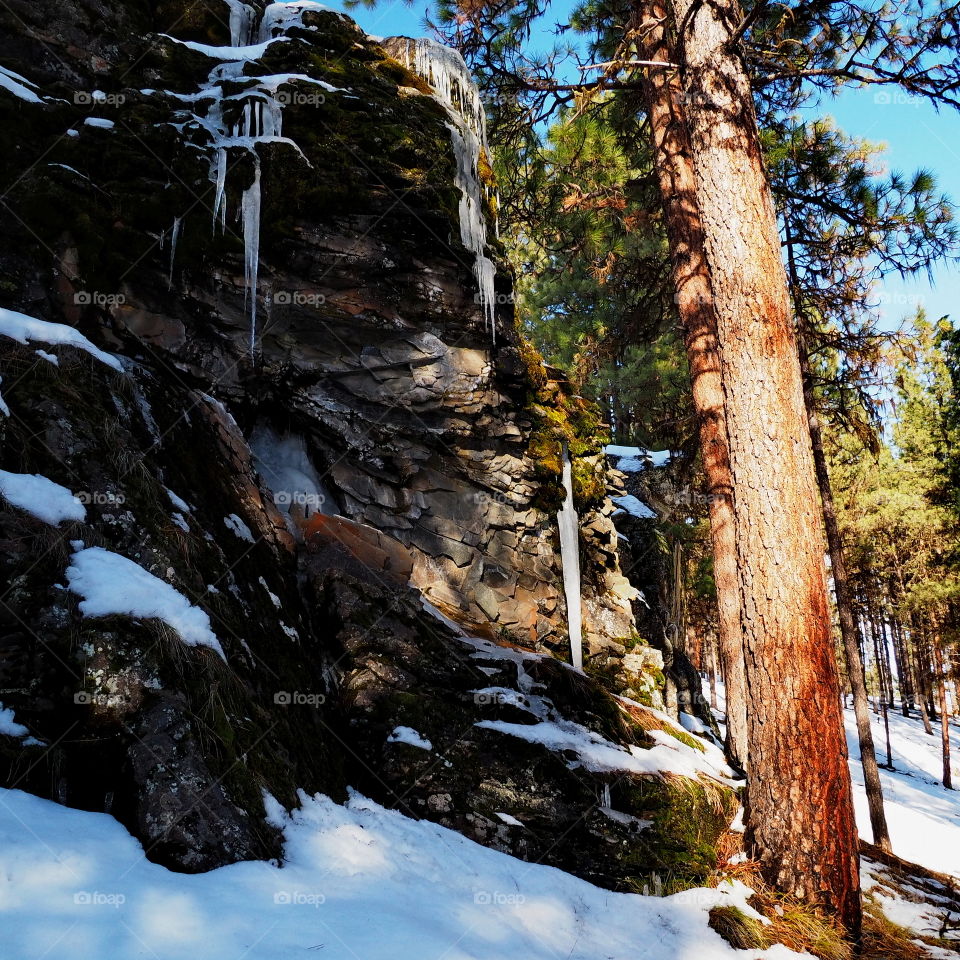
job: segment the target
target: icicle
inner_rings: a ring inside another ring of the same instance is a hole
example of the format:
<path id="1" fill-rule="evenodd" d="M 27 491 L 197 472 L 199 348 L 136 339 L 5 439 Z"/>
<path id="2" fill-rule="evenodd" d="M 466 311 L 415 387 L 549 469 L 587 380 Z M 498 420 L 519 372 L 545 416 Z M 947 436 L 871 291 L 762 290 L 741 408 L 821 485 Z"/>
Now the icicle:
<path id="1" fill-rule="evenodd" d="M 487 243 L 486 222 L 483 213 L 481 184 L 477 172 L 477 164 L 479 153 L 479 141 L 472 131 L 464 127 L 448 124 L 457 167 L 455 182 L 461 193 L 459 212 L 462 244 L 474 255 L 473 270 L 484 312 L 486 324 L 495 342 L 495 265 L 485 254 Z"/>
<path id="2" fill-rule="evenodd" d="M 170 263 L 168 279 L 168 289 L 172 288 L 172 283 L 177 244 L 180 232 L 182 222 L 180 217 L 175 217 L 171 233 L 171 242 Z"/>
<path id="3" fill-rule="evenodd" d="M 566 496 L 562 509 L 558 512 L 558 523 L 561 546 L 561 558 L 564 588 L 567 609 L 568 629 L 571 653 L 571 663 L 577 670 L 582 670 L 582 624 L 581 601 L 581 579 L 579 557 L 579 519 L 573 503 L 572 476 L 572 465 L 568 449 L 564 446 L 563 455 L 563 484 Z"/>
<path id="4" fill-rule="evenodd" d="M 212 167 L 211 179 L 216 183 L 215 200 L 213 210 L 213 225 L 215 230 L 218 212 L 221 216 L 221 226 L 225 229 L 225 216 L 226 212 L 225 197 L 225 187 L 227 168 L 227 150 L 219 147 L 215 152 Z"/>
<path id="5" fill-rule="evenodd" d="M 251 360 L 255 355 L 257 311 L 257 293 L 259 256 L 261 199 L 260 176 L 261 172 L 259 158 L 256 159 L 254 181 L 243 193 L 241 203 L 241 210 L 244 244 L 244 273 L 246 289 L 245 298 L 249 297 L 250 307 L 250 348 Z"/>
<path id="6" fill-rule="evenodd" d="M 495 264 L 486 256 L 487 228 L 483 200 L 488 193 L 478 174 L 481 153 L 489 154 L 486 137 L 485 110 L 478 90 L 461 55 L 456 51 L 431 40 L 403 38 L 402 46 L 399 39 L 390 46 L 391 52 L 405 60 L 405 65 L 420 75 L 434 89 L 436 98 L 446 107 L 452 122 L 448 125 L 457 166 L 456 184 L 462 194 L 459 209 L 462 244 L 474 255 L 473 270 L 487 326 L 496 343 Z"/>
<path id="7" fill-rule="evenodd" d="M 602 787 L 602 801 L 601 806 L 609 810 L 612 809 L 611 789 L 609 783 L 604 783 Z"/>
<path id="8" fill-rule="evenodd" d="M 251 7 L 239 0 L 225 0 L 230 9 L 230 19 L 229 23 L 231 36 L 231 47 L 245 46 L 250 43 L 255 12 Z"/>

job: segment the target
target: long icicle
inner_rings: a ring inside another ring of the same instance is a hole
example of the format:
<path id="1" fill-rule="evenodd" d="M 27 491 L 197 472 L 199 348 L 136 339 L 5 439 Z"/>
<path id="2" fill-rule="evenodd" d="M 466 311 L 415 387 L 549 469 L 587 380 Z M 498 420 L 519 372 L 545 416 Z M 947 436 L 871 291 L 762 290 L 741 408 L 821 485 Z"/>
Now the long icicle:
<path id="1" fill-rule="evenodd" d="M 250 350 L 251 360 L 255 357 L 257 313 L 257 294 L 259 257 L 261 198 L 261 168 L 258 156 L 255 163 L 254 182 L 242 193 L 241 210 L 244 244 L 244 273 L 246 288 L 245 296 L 250 298 Z"/>

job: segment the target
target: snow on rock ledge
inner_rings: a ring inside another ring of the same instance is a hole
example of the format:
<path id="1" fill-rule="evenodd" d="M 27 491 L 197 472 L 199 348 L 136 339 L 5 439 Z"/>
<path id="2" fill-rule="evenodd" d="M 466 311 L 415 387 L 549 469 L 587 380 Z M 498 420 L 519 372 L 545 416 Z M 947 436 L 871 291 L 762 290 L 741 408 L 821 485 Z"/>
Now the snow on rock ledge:
<path id="1" fill-rule="evenodd" d="M 161 619 L 175 630 L 185 644 L 192 646 L 207 646 L 227 661 L 220 643 L 211 629 L 208 614 L 193 605 L 174 588 L 125 557 L 99 547 L 90 547 L 77 551 L 65 573 L 71 591 L 83 597 L 79 608 L 85 617 L 99 617 L 115 614 Z"/>

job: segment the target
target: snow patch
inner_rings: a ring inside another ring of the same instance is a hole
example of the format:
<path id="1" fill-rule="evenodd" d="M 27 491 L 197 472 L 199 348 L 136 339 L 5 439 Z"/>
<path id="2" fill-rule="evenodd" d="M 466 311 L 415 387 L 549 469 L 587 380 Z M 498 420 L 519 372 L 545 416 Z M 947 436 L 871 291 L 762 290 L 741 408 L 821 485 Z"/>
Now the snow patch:
<path id="1" fill-rule="evenodd" d="M 253 544 L 257 543 L 252 532 L 245 522 L 237 514 L 231 514 L 223 519 L 224 525 L 239 538 Z"/>
<path id="2" fill-rule="evenodd" d="M 14 718 L 14 711 L 0 704 L 0 735 L 5 735 L 10 737 L 19 738 L 26 737 L 29 733 L 28 728 L 21 724 L 16 722 Z"/>
<path id="3" fill-rule="evenodd" d="M 352 792 L 343 807 L 325 796 L 300 794 L 300 807 L 288 813 L 269 793 L 262 796 L 267 819 L 284 834 L 283 864 L 246 861 L 192 876 L 173 872 L 147 860 L 141 846 L 109 815 L 72 809 L 14 790 L 0 790 L 0 875 L 3 879 L 4 960 L 32 960 L 69 954 L 71 960 L 138 960 L 142 957 L 265 960 L 313 955 L 370 960 L 405 960 L 446 957 L 450 960 L 603 960 L 633 958 L 651 960 L 786 960 L 800 956 L 780 946 L 766 950 L 736 951 L 708 927 L 708 911 L 714 906 L 745 906 L 750 891 L 740 883 L 693 890 L 662 898 L 607 891 L 555 868 L 525 862 L 481 845 L 435 823 L 407 818 Z"/>
<path id="4" fill-rule="evenodd" d="M 99 349 L 77 330 L 64 324 L 46 322 L 5 308 L 0 308 L 0 334 L 11 338 L 22 344 L 39 341 L 48 344 L 73 346 L 84 351 L 119 372 L 123 373 L 123 368 L 118 358 Z"/>
<path id="5" fill-rule="evenodd" d="M 642 519 L 654 519 L 658 516 L 652 509 L 633 495 L 627 495 L 611 498 L 613 503 L 617 504 L 620 509 L 634 517 Z"/>
<path id="6" fill-rule="evenodd" d="M 188 646 L 208 646 L 226 660 L 223 650 L 211 627 L 208 615 L 201 609 L 193 605 L 172 586 L 147 571 L 134 561 L 100 547 L 81 548 L 74 555 L 66 573 L 69 589 L 83 598 L 79 605 L 82 614 L 91 618 L 117 614 L 143 618 L 157 618 L 168 624 Z"/>
<path id="7" fill-rule="evenodd" d="M 84 521 L 86 517 L 86 511 L 82 502 L 68 489 L 39 474 L 19 474 L 0 470 L 0 494 L 12 505 L 51 525 L 56 525 L 65 520 Z"/>
<path id="8" fill-rule="evenodd" d="M 25 102 L 34 103 L 43 103 L 42 98 L 35 92 L 37 85 L 18 74 L 0 65 L 0 89 L 4 89 Z"/>
<path id="9" fill-rule="evenodd" d="M 433 748 L 432 742 L 425 738 L 415 730 L 406 726 L 397 726 L 387 738 L 387 742 L 392 743 L 400 743 L 419 748 L 430 752 Z"/>

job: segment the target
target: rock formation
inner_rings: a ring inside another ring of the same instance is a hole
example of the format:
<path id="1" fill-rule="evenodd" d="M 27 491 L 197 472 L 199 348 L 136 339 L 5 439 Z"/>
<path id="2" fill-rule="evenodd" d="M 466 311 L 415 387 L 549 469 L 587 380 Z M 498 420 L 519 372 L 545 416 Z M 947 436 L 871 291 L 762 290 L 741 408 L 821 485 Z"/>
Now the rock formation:
<path id="1" fill-rule="evenodd" d="M 262 816 L 264 790 L 290 806 L 297 788 L 340 796 L 352 784 L 378 800 L 454 826 L 479 840 L 624 889 L 663 870 L 694 880 L 710 869 L 710 846 L 733 808 L 721 775 L 697 780 L 699 746 L 661 715 L 606 691 L 634 638 L 633 589 L 620 571 L 598 416 L 522 339 L 513 324 L 510 274 L 492 237 L 467 237 L 465 206 L 484 223 L 495 204 L 487 185 L 481 136 L 473 153 L 436 89 L 343 16 L 306 4 L 247 5 L 236 0 L 123 4 L 116 0 L 13 0 L 0 11 L 0 64 L 17 75 L 0 89 L 0 113 L 14 143 L 0 155 L 7 213 L 0 227 L 0 303 L 11 311 L 81 332 L 88 347 L 59 343 L 47 327 L 14 339 L 0 322 L 0 468 L 16 475 L 41 475 L 75 495 L 85 509 L 54 524 L 8 499 L 0 500 L 0 690 L 33 740 L 0 737 L 3 782 L 81 807 L 112 812 L 140 838 L 152 858 L 185 871 L 276 853 L 276 837 Z M 175 590 L 184 616 L 205 619 L 217 646 L 188 644 L 176 618 L 146 614 L 115 585 L 112 613 L 100 615 L 69 573 L 80 551 L 96 548 L 129 560 Z M 563 445 L 571 450 L 581 529 L 586 667 L 593 680 L 558 663 L 568 652 L 556 519 Z M 518 724 L 616 748 L 621 767 L 515 734 Z M 680 773 L 642 772 L 639 756 L 678 753 Z M 615 686 L 656 703 L 654 683 Z M 432 747 L 411 745 L 406 728 Z"/>

